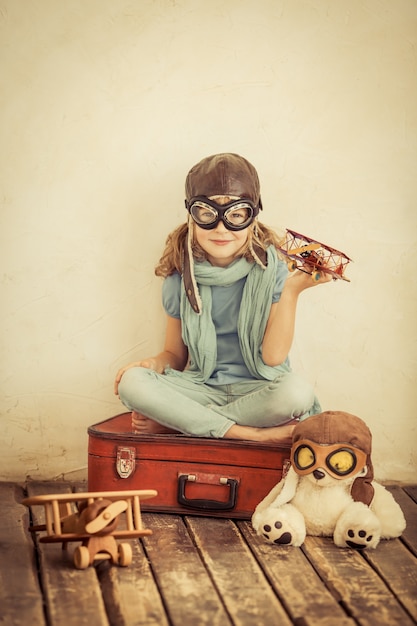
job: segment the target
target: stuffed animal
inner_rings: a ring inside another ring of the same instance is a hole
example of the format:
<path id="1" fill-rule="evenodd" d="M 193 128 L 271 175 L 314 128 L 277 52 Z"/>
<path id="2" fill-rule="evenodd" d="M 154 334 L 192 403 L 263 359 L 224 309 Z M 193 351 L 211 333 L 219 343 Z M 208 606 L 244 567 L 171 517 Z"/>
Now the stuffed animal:
<path id="1" fill-rule="evenodd" d="M 315 536 L 333 536 L 334 543 L 339 547 L 348 547 L 360 550 L 376 547 L 381 539 L 400 537 L 406 525 L 402 510 L 387 489 L 373 480 L 373 469 L 371 459 L 371 445 L 372 437 L 369 429 L 361 419 L 345 412 L 328 411 L 310 417 L 298 423 L 293 432 L 290 467 L 286 475 L 257 506 L 252 518 L 252 524 L 256 532 L 270 543 L 301 546 L 307 534 Z"/>

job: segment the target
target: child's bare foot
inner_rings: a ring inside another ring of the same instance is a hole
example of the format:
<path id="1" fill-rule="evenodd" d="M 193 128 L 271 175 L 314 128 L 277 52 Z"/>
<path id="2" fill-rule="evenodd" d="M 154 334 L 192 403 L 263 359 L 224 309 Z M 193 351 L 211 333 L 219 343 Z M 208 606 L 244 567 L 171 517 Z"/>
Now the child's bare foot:
<path id="1" fill-rule="evenodd" d="M 292 443 L 292 437 L 293 431 L 297 422 L 293 421 L 281 426 L 276 426 L 267 428 L 247 427 L 249 426 L 234 425 L 228 430 L 223 438 L 255 441 L 260 442 L 269 442 L 290 447 Z"/>
<path id="2" fill-rule="evenodd" d="M 132 411 L 132 429 L 134 433 L 141 434 L 168 434 L 179 433 L 176 430 L 168 428 L 141 414 L 134 411 Z"/>
<path id="3" fill-rule="evenodd" d="M 284 425 L 268 428 L 262 428 L 258 430 L 263 431 L 259 434 L 264 437 L 263 441 L 280 444 L 288 446 L 292 446 L 292 437 L 293 433 L 296 423 L 292 422 Z"/>

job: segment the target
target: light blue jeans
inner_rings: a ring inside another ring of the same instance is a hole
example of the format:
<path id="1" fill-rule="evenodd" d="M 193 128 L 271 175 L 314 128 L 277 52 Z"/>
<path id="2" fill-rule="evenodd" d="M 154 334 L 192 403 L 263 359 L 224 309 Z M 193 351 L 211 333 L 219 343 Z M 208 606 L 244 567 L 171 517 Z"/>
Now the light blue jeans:
<path id="1" fill-rule="evenodd" d="M 193 382 L 178 372 L 159 374 L 152 370 L 140 367 L 132 367 L 125 372 L 119 384 L 119 397 L 127 408 L 138 412 L 165 426 L 189 435 L 204 437 L 222 438 L 231 426 L 235 424 L 256 427 L 269 427 L 284 424 L 296 418 L 301 419 L 320 412 L 321 408 L 311 387 L 300 377 L 292 372 L 285 372 L 273 381 L 255 380 L 217 386 Z"/>

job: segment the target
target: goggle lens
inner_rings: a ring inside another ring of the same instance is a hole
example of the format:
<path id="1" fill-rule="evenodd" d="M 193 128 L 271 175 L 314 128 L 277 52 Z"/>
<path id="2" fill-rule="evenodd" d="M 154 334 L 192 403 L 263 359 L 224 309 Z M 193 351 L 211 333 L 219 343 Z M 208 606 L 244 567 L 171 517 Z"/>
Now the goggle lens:
<path id="1" fill-rule="evenodd" d="M 342 476 L 349 474 L 356 468 L 357 462 L 356 456 L 351 450 L 345 449 L 341 449 L 331 454 L 327 457 L 326 462 L 327 466 L 335 473 Z"/>
<path id="2" fill-rule="evenodd" d="M 219 205 L 208 199 L 201 200 L 195 198 L 187 207 L 195 223 L 203 229 L 212 229 L 216 227 L 220 220 L 223 221 L 224 225 L 230 230 L 242 230 L 246 228 L 251 224 L 257 213 L 254 206 L 248 201 L 235 200 L 223 206 Z"/>
<path id="3" fill-rule="evenodd" d="M 304 443 L 300 442 L 298 446 L 293 447 L 291 453 L 291 458 L 295 471 L 301 475 L 310 473 L 319 467 L 326 468 L 335 478 L 342 478 L 350 474 L 363 468 L 366 464 L 366 454 L 361 450 L 338 444 L 323 446 L 311 444 L 306 440 Z"/>
<path id="4" fill-rule="evenodd" d="M 300 446 L 296 451 L 294 457 L 297 468 L 302 469 L 302 470 L 307 469 L 311 467 L 315 464 L 315 457 L 314 453 L 312 449 L 306 446 Z"/>

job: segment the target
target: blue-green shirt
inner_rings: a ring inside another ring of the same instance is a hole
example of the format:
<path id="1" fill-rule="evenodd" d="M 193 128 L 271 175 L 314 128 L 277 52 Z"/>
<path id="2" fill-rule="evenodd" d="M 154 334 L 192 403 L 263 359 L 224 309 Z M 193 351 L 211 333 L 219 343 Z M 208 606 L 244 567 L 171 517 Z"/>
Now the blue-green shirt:
<path id="1" fill-rule="evenodd" d="M 217 342 L 217 363 L 212 375 L 206 384 L 218 385 L 229 384 L 253 379 L 246 366 L 240 349 L 237 324 L 241 301 L 246 278 L 246 276 L 232 284 L 225 286 L 212 286 L 212 318 L 216 330 Z M 165 311 L 169 316 L 180 319 L 181 277 L 177 272 L 166 278 L 163 283 L 162 300 Z M 285 280 L 288 273 L 286 263 L 279 263 L 275 287 L 273 292 L 272 303 L 279 301 Z"/>

